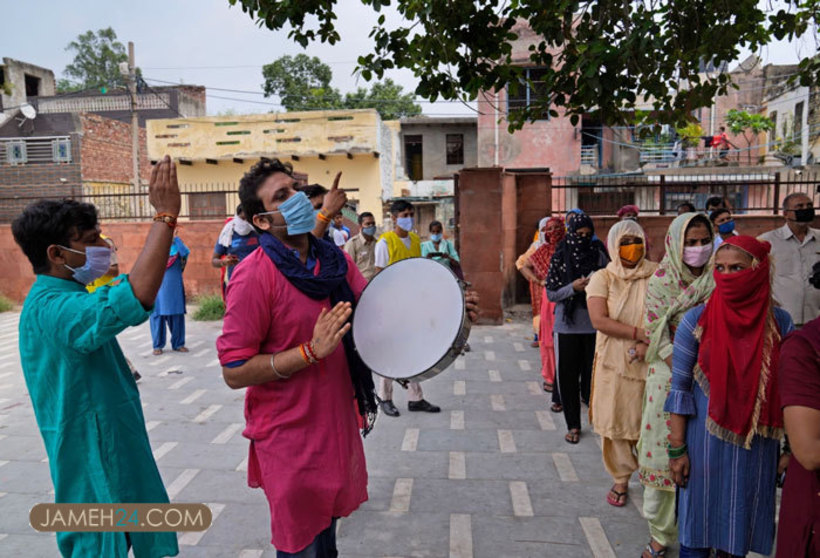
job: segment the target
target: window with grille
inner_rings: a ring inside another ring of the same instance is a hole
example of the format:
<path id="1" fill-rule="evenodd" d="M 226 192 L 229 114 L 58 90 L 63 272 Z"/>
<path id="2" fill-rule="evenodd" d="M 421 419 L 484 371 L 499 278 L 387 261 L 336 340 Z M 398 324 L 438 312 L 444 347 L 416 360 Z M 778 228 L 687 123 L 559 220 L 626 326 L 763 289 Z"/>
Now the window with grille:
<path id="1" fill-rule="evenodd" d="M 198 193 L 188 193 L 190 219 L 203 219 L 224 218 L 226 214 L 225 192 L 200 192 Z"/>
<path id="2" fill-rule="evenodd" d="M 521 81 L 508 84 L 507 89 L 507 97 L 508 111 L 526 108 L 530 106 L 546 100 L 548 95 L 546 84 L 542 81 L 548 70 L 547 68 L 525 68 Z M 548 110 L 545 110 L 542 116 L 545 119 L 549 118 Z"/>

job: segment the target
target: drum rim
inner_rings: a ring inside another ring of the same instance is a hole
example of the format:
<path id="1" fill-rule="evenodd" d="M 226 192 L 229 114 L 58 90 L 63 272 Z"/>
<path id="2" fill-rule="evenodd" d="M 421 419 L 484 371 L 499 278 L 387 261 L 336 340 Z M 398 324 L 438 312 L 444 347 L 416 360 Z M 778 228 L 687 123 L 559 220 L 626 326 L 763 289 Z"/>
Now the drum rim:
<path id="1" fill-rule="evenodd" d="M 410 262 L 415 260 L 428 261 L 437 265 L 449 272 L 460 288 L 463 302 L 461 311 L 460 324 L 454 338 L 451 342 L 451 346 L 458 338 L 464 328 L 464 322 L 467 315 L 466 304 L 466 296 L 464 290 L 465 282 L 458 278 L 455 274 L 449 267 L 429 258 L 417 257 L 403 259 L 387 266 L 390 267 L 401 265 L 405 262 Z M 363 356 L 359 353 L 360 357 L 372 372 L 382 377 L 399 381 L 411 380 L 426 373 L 431 370 L 437 367 L 442 360 L 447 357 L 448 351 L 443 354 L 433 365 L 411 376 L 396 378 L 385 376 L 372 368 L 364 360 Z M 357 353 L 359 347 L 355 345 L 355 322 L 356 312 L 354 312 L 351 322 L 351 330 L 350 332 L 353 338 Z M 377 275 L 369 281 L 359 296 L 356 310 L 358 310 L 358 304 L 364 296 L 368 289 Z"/>

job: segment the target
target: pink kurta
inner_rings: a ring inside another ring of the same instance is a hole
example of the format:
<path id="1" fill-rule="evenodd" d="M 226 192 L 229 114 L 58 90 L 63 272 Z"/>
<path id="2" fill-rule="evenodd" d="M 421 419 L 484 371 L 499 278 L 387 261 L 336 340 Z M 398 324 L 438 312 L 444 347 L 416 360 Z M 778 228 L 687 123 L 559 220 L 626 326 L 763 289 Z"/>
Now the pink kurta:
<path id="1" fill-rule="evenodd" d="M 555 383 L 555 373 L 556 369 L 553 331 L 555 303 L 549 301 L 547 297 L 543 296 L 541 302 L 540 325 L 539 338 L 542 367 L 541 374 L 544 381 L 551 384 Z"/>
<path id="2" fill-rule="evenodd" d="M 367 500 L 367 471 L 362 443 L 358 428 L 354 394 L 344 350 L 341 343 L 335 352 L 318 364 L 295 373 L 291 379 L 247 387 L 245 402 L 246 428 L 242 434 L 250 440 L 247 483 L 252 487 L 262 487 L 270 503 L 272 543 L 278 550 L 294 553 L 302 550 L 337 517 L 348 516 Z M 258 354 L 278 353 L 311 339 L 315 322 L 322 308 L 330 308 L 330 300 L 316 301 L 302 293 L 285 278 L 261 248 L 245 258 L 234 270 L 227 291 L 227 305 L 222 334 L 216 342 L 221 364 L 247 360 Z M 347 280 L 357 299 L 367 283 L 347 254 Z"/>

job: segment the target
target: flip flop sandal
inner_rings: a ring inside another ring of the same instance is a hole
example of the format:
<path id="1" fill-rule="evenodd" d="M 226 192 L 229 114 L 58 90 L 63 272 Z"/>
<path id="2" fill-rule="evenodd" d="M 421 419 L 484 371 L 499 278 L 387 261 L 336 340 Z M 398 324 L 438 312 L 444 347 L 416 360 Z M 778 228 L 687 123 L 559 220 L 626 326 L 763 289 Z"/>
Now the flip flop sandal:
<path id="1" fill-rule="evenodd" d="M 607 503 L 615 507 L 623 507 L 626 505 L 628 494 L 627 492 L 619 492 L 613 488 L 609 492 L 606 499 Z M 614 494 L 615 498 L 612 497 Z"/>
<path id="2" fill-rule="evenodd" d="M 651 558 L 662 558 L 666 556 L 667 550 L 666 548 L 659 550 L 654 550 L 651 545 L 651 542 L 645 546 L 644 552 L 649 552 Z"/>
<path id="3" fill-rule="evenodd" d="M 563 408 L 561 404 L 557 403 L 552 403 L 551 408 L 550 406 L 551 411 L 555 413 L 559 413 L 563 412 Z"/>
<path id="4" fill-rule="evenodd" d="M 576 430 L 568 432 L 565 436 L 565 441 L 571 444 L 578 444 L 580 439 L 580 432 Z"/>
<path id="5" fill-rule="evenodd" d="M 554 384 L 549 382 L 544 381 L 546 382 L 543 382 L 543 391 L 550 393 L 553 392 L 554 386 Z"/>

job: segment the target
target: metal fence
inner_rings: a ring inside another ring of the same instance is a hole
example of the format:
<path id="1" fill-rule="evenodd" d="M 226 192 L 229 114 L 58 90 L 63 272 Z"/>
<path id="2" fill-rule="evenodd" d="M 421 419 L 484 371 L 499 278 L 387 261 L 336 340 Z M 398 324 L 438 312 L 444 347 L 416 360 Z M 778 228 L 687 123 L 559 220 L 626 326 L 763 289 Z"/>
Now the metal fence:
<path id="1" fill-rule="evenodd" d="M 758 173 L 728 174 L 681 174 L 645 175 L 552 177 L 552 213 L 561 216 L 574 207 L 580 208 L 592 215 L 614 215 L 620 207 L 629 204 L 637 205 L 642 213 L 675 215 L 678 205 L 684 202 L 693 203 L 698 210 L 704 210 L 707 198 L 715 196 L 724 198 L 736 214 L 767 215 L 777 214 L 781 211 L 784 198 L 792 193 L 799 192 L 807 194 L 817 206 L 820 199 L 817 189 L 820 184 L 820 174 L 795 171 L 787 173 L 762 171 Z"/>
<path id="2" fill-rule="evenodd" d="M 90 186 L 85 185 L 81 188 L 68 188 L 64 194 L 42 197 L 35 197 L 23 195 L 10 195 L 7 191 L 0 195 L 0 222 L 9 223 L 29 204 L 42 199 L 71 199 L 94 204 L 97 208 L 100 221 L 144 221 L 152 219 L 156 212 L 150 204 L 147 185 L 141 186 L 139 193 L 133 192 L 133 186 L 128 184 L 106 184 Z M 192 220 L 223 219 L 233 215 L 239 202 L 238 187 L 227 183 L 212 183 L 208 184 L 188 184 L 181 186 L 182 204 L 180 216 L 181 220 Z"/>

